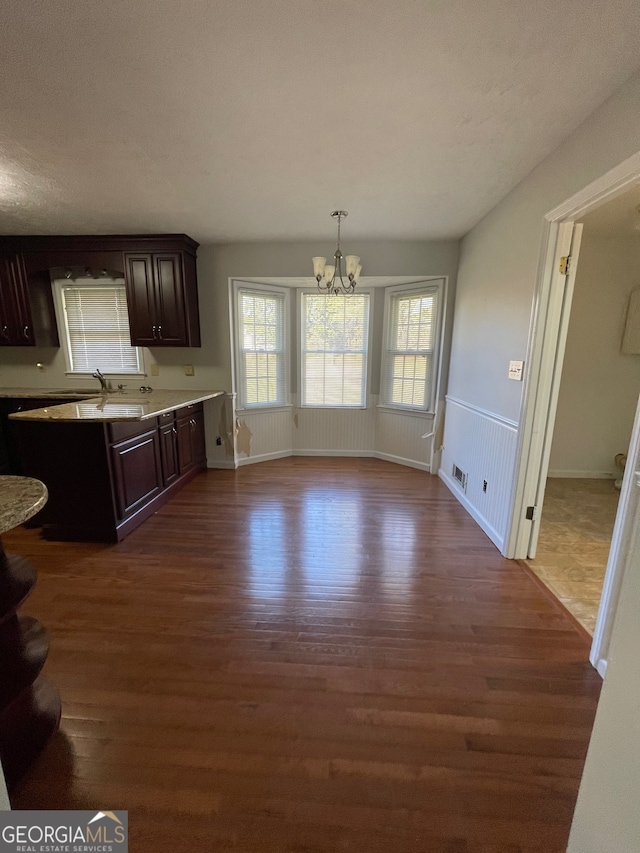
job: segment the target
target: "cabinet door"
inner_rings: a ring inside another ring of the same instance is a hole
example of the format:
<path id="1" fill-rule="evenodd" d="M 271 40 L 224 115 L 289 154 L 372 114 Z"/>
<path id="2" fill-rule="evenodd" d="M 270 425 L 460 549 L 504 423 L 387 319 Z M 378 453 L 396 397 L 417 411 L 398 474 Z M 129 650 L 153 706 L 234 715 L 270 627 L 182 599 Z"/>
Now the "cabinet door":
<path id="1" fill-rule="evenodd" d="M 177 436 L 177 430 L 174 422 L 160 428 L 160 441 L 163 476 L 163 482 L 165 487 L 171 484 L 179 475 Z"/>
<path id="2" fill-rule="evenodd" d="M 34 334 L 31 321 L 31 316 L 26 275 L 21 257 L 17 255 L 7 255 L 0 258 L 0 344 L 15 346 L 35 346 Z"/>
<path id="3" fill-rule="evenodd" d="M 153 259 L 151 254 L 124 253 L 125 280 L 131 337 L 131 345 L 136 346 L 158 346 L 157 327 L 159 322 L 157 318 L 154 280 Z"/>
<path id="4" fill-rule="evenodd" d="M 183 417 L 176 421 L 178 452 L 179 471 L 180 475 L 191 469 L 195 464 L 193 452 L 192 431 L 192 417 Z"/>
<path id="5" fill-rule="evenodd" d="M 10 260 L 7 256 L 0 258 L 0 344 L 5 346 L 14 345 L 17 337 L 18 322 L 12 285 Z"/>
<path id="6" fill-rule="evenodd" d="M 202 408 L 194 413 L 192 420 L 192 429 L 191 433 L 194 464 L 199 465 L 206 461 L 205 431 L 204 426 L 204 414 Z"/>
<path id="7" fill-rule="evenodd" d="M 182 265 L 182 252 L 153 254 L 154 271 L 156 288 L 157 320 L 157 329 L 158 345 L 165 346 L 188 346 L 186 323 L 186 306 Z"/>
<path id="8" fill-rule="evenodd" d="M 17 323 L 17 335 L 21 346 L 35 346 L 35 335 L 32 320 L 28 281 L 23 260 L 20 255 L 13 255 L 8 262 L 13 291 L 13 296 L 15 304 L 15 312 Z"/>
<path id="9" fill-rule="evenodd" d="M 118 518 L 122 519 L 133 513 L 157 495 L 163 489 L 159 434 L 155 429 L 111 447 L 111 457 L 114 479 L 117 514 Z"/>

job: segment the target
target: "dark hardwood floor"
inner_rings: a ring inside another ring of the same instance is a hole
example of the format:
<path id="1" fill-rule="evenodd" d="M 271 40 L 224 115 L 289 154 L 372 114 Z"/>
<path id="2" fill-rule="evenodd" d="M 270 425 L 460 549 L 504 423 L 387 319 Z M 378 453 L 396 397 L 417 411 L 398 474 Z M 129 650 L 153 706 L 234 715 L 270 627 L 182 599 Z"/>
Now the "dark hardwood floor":
<path id="1" fill-rule="evenodd" d="M 411 853 L 564 852 L 601 682 L 588 662 L 588 644 L 517 563 L 505 560 L 435 476 L 376 460 L 298 458 L 203 474 L 125 540 L 114 546 L 44 542 L 34 530 L 19 529 L 4 536 L 6 550 L 29 557 L 38 570 L 38 586 L 24 608 L 49 629 L 52 650 L 44 673 L 60 689 L 63 705 L 62 729 L 15 792 L 14 808 L 128 808 L 132 853 L 228 851 L 243 853 Z"/>

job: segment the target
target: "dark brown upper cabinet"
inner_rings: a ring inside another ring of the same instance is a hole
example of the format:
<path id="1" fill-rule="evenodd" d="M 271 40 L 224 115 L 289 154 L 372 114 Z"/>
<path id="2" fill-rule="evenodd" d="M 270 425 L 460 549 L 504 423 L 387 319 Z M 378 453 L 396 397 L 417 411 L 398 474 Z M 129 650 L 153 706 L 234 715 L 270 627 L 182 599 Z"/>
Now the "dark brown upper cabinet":
<path id="1" fill-rule="evenodd" d="M 48 278 L 34 275 L 32 279 L 28 278 L 23 256 L 18 252 L 0 252 L 0 346 L 59 346 L 50 282 Z"/>
<path id="2" fill-rule="evenodd" d="M 132 345 L 150 347 L 177 346 L 181 347 L 200 346 L 195 255 L 185 251 L 160 250 L 149 252 L 126 252 L 124 256 L 125 276 Z"/>
<path id="3" fill-rule="evenodd" d="M 187 235 L 169 235 L 12 236 L 0 238 L 0 345 L 23 346 L 59 346 L 51 287 L 50 270 L 59 268 L 124 274 L 126 284 L 132 344 L 140 346 L 165 346 L 200 347 L 196 262 L 197 243 Z"/>

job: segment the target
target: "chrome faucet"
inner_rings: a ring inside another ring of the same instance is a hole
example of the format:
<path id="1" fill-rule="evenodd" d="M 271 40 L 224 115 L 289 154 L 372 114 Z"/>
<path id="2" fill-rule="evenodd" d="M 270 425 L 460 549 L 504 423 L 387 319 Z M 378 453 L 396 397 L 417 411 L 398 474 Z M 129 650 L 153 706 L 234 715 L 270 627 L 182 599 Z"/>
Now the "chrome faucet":
<path id="1" fill-rule="evenodd" d="M 101 391 L 105 393 L 109 391 L 108 384 L 106 379 L 99 369 L 95 369 L 97 370 L 92 374 L 92 377 L 98 379 L 101 387 Z"/>

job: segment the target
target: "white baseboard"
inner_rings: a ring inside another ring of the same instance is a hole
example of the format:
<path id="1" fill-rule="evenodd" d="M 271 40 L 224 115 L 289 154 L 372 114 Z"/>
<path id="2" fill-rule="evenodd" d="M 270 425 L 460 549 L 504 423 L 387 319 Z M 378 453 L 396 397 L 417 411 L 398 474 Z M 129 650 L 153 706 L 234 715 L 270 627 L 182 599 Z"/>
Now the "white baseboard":
<path id="1" fill-rule="evenodd" d="M 463 491 L 459 488 L 458 484 L 440 468 L 438 475 L 441 479 L 489 538 L 504 556 L 504 537 L 499 534 L 470 502 Z"/>
<path id="2" fill-rule="evenodd" d="M 235 469 L 237 466 L 233 460 L 207 460 L 207 468 L 212 469 Z"/>
<path id="3" fill-rule="evenodd" d="M 550 478 L 565 478 L 588 479 L 616 479 L 618 476 L 622 477 L 622 472 L 615 473 L 611 472 L 588 470 L 579 471 L 573 470 L 549 470 L 547 476 Z"/>
<path id="4" fill-rule="evenodd" d="M 209 462 L 207 467 L 229 469 L 291 456 L 306 457 L 340 457 L 363 458 L 377 458 L 397 464 L 431 473 L 429 464 L 389 454 L 372 451 L 333 449 L 293 449 L 258 455 L 238 458 L 236 462 L 225 460 Z"/>
<path id="5" fill-rule="evenodd" d="M 369 458 L 375 455 L 372 451 L 350 450 L 344 450 L 338 449 L 334 450 L 328 449 L 293 449 L 290 455 L 296 456 L 321 457 L 350 457 Z"/>
<path id="6" fill-rule="evenodd" d="M 291 450 L 287 450 L 257 455 L 238 458 L 236 461 L 236 467 L 240 467 L 251 464 L 263 462 L 286 457 L 293 455 Z"/>
<path id="7" fill-rule="evenodd" d="M 390 454 L 378 452 L 377 451 L 372 454 L 377 458 L 391 462 L 431 473 L 431 469 L 429 464 Z"/>
<path id="8" fill-rule="evenodd" d="M 607 660 L 600 658 L 595 664 L 595 668 L 599 675 L 604 679 L 607 670 L 608 662 Z"/>

